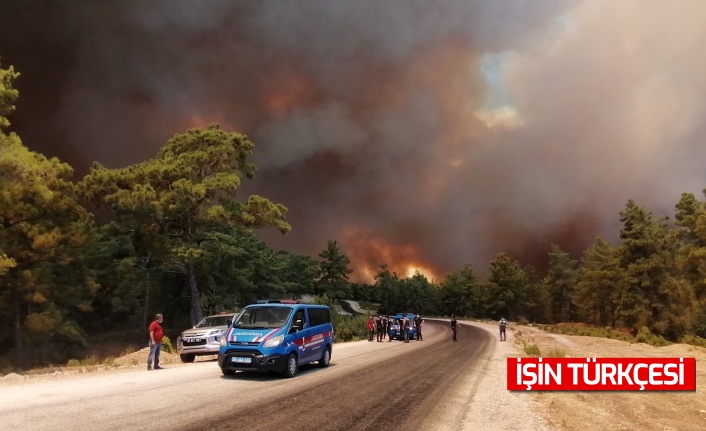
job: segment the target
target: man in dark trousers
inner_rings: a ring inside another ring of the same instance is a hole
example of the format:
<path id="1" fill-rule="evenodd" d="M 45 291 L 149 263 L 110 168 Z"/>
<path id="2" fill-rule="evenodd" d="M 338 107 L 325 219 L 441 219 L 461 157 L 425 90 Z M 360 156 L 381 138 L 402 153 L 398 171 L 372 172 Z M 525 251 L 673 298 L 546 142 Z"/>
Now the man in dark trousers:
<path id="1" fill-rule="evenodd" d="M 457 340 L 457 321 L 454 315 L 453 317 L 452 315 L 451 326 L 453 333 L 453 341 L 456 342 Z"/>
<path id="2" fill-rule="evenodd" d="M 376 320 L 376 328 L 377 334 L 376 338 L 377 342 L 382 342 L 383 340 L 384 328 L 383 320 L 382 316 L 377 315 Z"/>
<path id="3" fill-rule="evenodd" d="M 160 359 L 161 345 L 164 333 L 161 324 L 163 321 L 163 314 L 156 314 L 155 319 L 149 326 L 149 338 L 150 336 L 149 344 L 150 350 L 147 361 L 147 370 L 157 370 L 162 369 L 159 364 Z M 154 369 L 152 365 L 154 359 Z"/>
<path id="4" fill-rule="evenodd" d="M 416 336 L 418 341 L 423 341 L 422 332 L 421 330 L 423 321 L 420 315 L 417 315 L 415 318 Z"/>
<path id="5" fill-rule="evenodd" d="M 499 322 L 500 340 L 501 341 L 506 341 L 506 331 L 507 321 L 502 316 Z"/>
<path id="6" fill-rule="evenodd" d="M 405 314 L 403 318 L 403 322 L 401 326 L 401 327 L 404 332 L 404 342 L 407 343 L 409 342 L 409 335 L 410 321 L 407 315 Z"/>

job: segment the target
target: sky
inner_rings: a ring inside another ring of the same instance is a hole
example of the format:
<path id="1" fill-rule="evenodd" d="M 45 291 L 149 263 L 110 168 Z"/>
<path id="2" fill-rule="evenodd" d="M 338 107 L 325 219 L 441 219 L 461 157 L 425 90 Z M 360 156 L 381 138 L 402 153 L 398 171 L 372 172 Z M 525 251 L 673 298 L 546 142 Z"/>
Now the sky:
<path id="1" fill-rule="evenodd" d="M 418 269 L 435 281 L 469 263 L 482 275 L 499 252 L 542 269 L 551 243 L 578 257 L 600 235 L 616 242 L 620 227 L 618 214 L 631 198 L 658 216 L 671 215 L 682 193 L 690 192 L 702 199 L 706 182 L 704 132 L 706 97 L 706 57 L 700 54 L 706 43 L 706 1 L 665 2 L 658 0 L 582 0 L 306 1 L 137 1 L 105 2 L 6 0 L 0 6 L 0 62 L 19 71 L 17 111 L 11 115 L 12 128 L 29 148 L 69 162 L 81 177 L 95 160 L 108 167 L 122 167 L 148 159 L 173 135 L 215 122 L 227 130 L 245 133 L 255 144 L 253 159 L 259 171 L 243 188 L 241 196 L 258 193 L 287 206 L 291 233 L 261 232 L 269 247 L 316 256 L 332 238 L 352 260 L 353 279 L 368 281 L 383 264 L 404 277 Z"/>

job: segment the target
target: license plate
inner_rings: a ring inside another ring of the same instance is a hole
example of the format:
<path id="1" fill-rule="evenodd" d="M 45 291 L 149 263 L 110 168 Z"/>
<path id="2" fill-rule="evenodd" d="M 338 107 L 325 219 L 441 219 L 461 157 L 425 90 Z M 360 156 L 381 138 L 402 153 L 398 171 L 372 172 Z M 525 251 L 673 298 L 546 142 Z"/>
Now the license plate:
<path id="1" fill-rule="evenodd" d="M 200 342 L 203 340 L 200 338 L 187 338 L 186 341 L 189 342 L 193 343 L 196 342 Z"/>
<path id="2" fill-rule="evenodd" d="M 251 362 L 251 358 L 247 357 L 232 357 L 231 360 L 232 362 L 237 363 L 249 363 Z"/>

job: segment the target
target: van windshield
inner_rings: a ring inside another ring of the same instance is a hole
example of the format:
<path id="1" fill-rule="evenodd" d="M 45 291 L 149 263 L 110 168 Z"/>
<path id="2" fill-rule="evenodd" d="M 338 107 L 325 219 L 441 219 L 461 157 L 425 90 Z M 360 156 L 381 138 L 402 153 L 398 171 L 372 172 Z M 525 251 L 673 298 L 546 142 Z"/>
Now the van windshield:
<path id="1" fill-rule="evenodd" d="M 253 329 L 268 329 L 279 328 L 285 325 L 288 320 L 291 313 L 292 309 L 288 307 L 277 307 L 259 306 L 244 309 L 234 324 L 234 327 Z"/>

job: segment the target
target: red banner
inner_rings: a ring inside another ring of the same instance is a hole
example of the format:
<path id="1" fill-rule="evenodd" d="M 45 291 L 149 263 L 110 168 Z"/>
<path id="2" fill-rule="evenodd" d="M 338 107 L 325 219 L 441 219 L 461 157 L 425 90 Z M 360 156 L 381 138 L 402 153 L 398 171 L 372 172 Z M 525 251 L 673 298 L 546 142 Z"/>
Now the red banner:
<path id="1" fill-rule="evenodd" d="M 696 358 L 507 358 L 507 390 L 518 390 L 545 391 L 549 390 L 578 391 L 696 391 Z"/>

